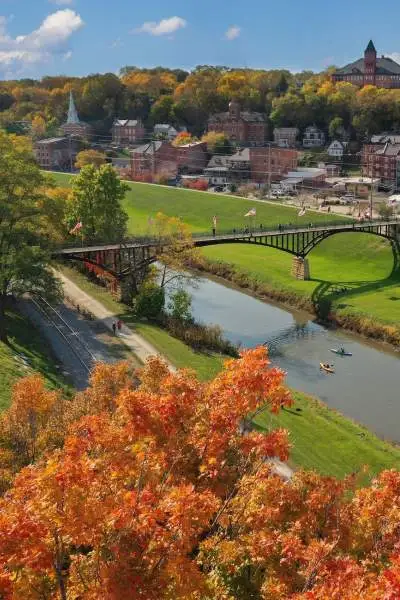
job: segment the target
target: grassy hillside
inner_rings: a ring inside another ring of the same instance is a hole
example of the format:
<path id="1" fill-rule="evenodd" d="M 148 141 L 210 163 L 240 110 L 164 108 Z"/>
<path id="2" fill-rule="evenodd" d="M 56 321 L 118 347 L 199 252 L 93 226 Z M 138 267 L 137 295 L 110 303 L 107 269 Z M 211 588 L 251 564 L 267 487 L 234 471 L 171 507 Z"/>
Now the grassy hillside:
<path id="1" fill-rule="evenodd" d="M 146 233 L 149 229 L 149 217 L 153 217 L 159 212 L 172 216 L 179 216 L 182 220 L 191 225 L 194 231 L 211 231 L 213 215 L 217 215 L 218 221 L 218 227 L 222 230 L 242 227 L 250 224 L 248 219 L 243 216 L 254 206 L 257 211 L 256 224 L 271 225 L 290 222 L 296 224 L 331 220 L 335 218 L 326 214 L 310 213 L 298 218 L 298 210 L 272 203 L 263 203 L 241 198 L 182 189 L 172 188 L 155 185 L 135 183 L 129 183 L 130 190 L 127 194 L 124 203 L 124 207 L 129 216 L 129 228 L 132 233 Z M 71 177 L 67 174 L 54 174 L 56 181 L 61 185 L 68 185 Z"/>
<path id="2" fill-rule="evenodd" d="M 16 380 L 33 372 L 42 373 L 50 387 L 66 387 L 66 383 L 55 363 L 54 359 L 46 342 L 26 319 L 20 314 L 16 312 L 7 312 L 7 318 L 8 328 L 10 332 L 9 346 L 0 342 L 0 411 L 5 409 L 9 405 L 12 386 Z"/>

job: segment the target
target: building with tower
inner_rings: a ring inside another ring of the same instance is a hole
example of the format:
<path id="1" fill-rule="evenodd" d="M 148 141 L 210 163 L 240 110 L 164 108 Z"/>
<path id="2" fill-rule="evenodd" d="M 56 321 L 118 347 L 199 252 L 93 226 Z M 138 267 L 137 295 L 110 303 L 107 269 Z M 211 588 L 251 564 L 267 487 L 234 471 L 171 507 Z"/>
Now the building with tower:
<path id="1" fill-rule="evenodd" d="M 267 135 L 267 127 L 265 115 L 257 112 L 243 111 L 241 109 L 240 103 L 233 99 L 229 104 L 229 108 L 228 112 L 218 113 L 211 116 L 208 121 L 208 131 L 213 131 L 225 134 L 232 142 L 242 146 L 260 146 L 264 145 Z"/>
<path id="2" fill-rule="evenodd" d="M 81 137 L 82 138 L 87 137 L 91 130 L 91 127 L 86 123 L 80 120 L 75 104 L 73 94 L 70 90 L 69 104 L 69 108 L 68 113 L 67 122 L 62 125 L 61 129 L 64 135 L 69 136 Z"/>
<path id="3" fill-rule="evenodd" d="M 337 70 L 332 76 L 333 81 L 337 82 L 344 81 L 360 87 L 367 85 L 372 85 L 383 88 L 400 88 L 400 65 L 390 58 L 383 55 L 380 58 L 371 39 L 364 53 L 364 57 Z"/>

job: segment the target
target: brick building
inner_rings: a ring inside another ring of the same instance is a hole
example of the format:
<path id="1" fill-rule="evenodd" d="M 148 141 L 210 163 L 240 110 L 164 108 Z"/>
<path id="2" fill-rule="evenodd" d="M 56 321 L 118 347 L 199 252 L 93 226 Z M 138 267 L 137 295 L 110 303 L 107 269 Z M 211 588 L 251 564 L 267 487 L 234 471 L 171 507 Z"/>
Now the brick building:
<path id="1" fill-rule="evenodd" d="M 63 137 L 57 137 L 36 141 L 34 145 L 34 153 L 37 161 L 41 168 L 52 170 L 71 170 L 74 164 L 76 155 L 79 150 L 79 145 L 76 140 Z"/>
<path id="2" fill-rule="evenodd" d="M 250 148 L 250 166 L 251 180 L 258 183 L 262 183 L 280 181 L 288 172 L 297 168 L 298 160 L 298 152 L 293 149 L 287 149 L 274 147 Z"/>
<path id="3" fill-rule="evenodd" d="M 138 147 L 131 151 L 131 162 L 130 169 L 132 179 L 150 179 L 156 176 L 164 175 L 170 178 L 174 177 L 179 174 L 195 174 L 202 173 L 207 164 L 207 158 L 206 143 L 200 142 L 188 144 L 183 146 L 175 147 L 166 141 L 154 141 Z"/>
<path id="4" fill-rule="evenodd" d="M 141 120 L 121 119 L 116 119 L 113 124 L 112 129 L 112 141 L 114 144 L 121 145 L 126 144 L 128 145 L 137 143 L 143 140 L 145 136 L 145 129 Z"/>
<path id="5" fill-rule="evenodd" d="M 372 85 L 384 88 L 400 88 L 400 65 L 390 58 L 385 56 L 377 57 L 377 52 L 371 39 L 364 53 L 364 57 L 337 70 L 332 76 L 333 82 L 345 81 L 361 87 L 367 85 Z"/>
<path id="6" fill-rule="evenodd" d="M 263 146 L 267 135 L 267 126 L 264 114 L 256 112 L 242 111 L 239 102 L 233 100 L 230 102 L 228 112 L 218 113 L 211 116 L 208 121 L 208 131 L 212 131 L 224 133 L 231 141 L 240 145 L 251 146 Z"/>
<path id="7" fill-rule="evenodd" d="M 393 144 L 387 143 L 382 145 L 378 144 L 367 144 L 363 146 L 362 153 L 362 171 L 364 176 L 380 179 L 382 184 L 388 188 L 397 188 L 397 164 L 400 157 L 400 144 Z"/>

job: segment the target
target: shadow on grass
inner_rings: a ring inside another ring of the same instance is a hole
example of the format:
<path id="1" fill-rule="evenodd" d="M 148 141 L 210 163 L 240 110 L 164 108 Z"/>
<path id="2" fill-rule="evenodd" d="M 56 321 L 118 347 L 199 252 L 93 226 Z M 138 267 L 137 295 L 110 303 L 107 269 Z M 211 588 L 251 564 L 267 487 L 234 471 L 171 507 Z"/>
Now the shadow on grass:
<path id="1" fill-rule="evenodd" d="M 340 299 L 347 299 L 357 295 L 372 291 L 377 291 L 400 283 L 400 244 L 392 242 L 393 265 L 390 275 L 385 279 L 370 281 L 353 281 L 337 282 L 326 280 L 314 279 L 312 280 L 320 283 L 313 291 L 311 298 L 316 314 L 322 319 L 327 319 L 331 311 L 333 302 L 338 302 L 337 308 L 345 308 L 347 304 L 340 304 Z M 398 300 L 400 298 L 393 296 L 390 300 Z"/>

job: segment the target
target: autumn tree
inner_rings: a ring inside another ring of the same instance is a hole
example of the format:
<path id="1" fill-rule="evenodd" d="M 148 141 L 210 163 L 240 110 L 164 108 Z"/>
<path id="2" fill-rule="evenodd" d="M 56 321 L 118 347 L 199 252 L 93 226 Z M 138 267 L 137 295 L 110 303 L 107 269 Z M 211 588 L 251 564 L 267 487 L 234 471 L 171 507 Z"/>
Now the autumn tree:
<path id="1" fill-rule="evenodd" d="M 97 365 L 88 390 L 63 405 L 68 417 L 59 419 L 65 440 L 63 445 L 53 439 L 51 414 L 54 406 L 54 392 L 47 392 L 32 378 L 16 387 L 7 435 L 0 436 L 21 449 L 29 466 L 18 474 L 11 488 L 0 502 L 0 596 L 6 600 L 70 598 L 124 600 L 169 600 L 173 599 L 230 600 L 369 600 L 398 599 L 400 592 L 400 473 L 394 470 L 381 472 L 368 487 L 359 488 L 356 474 L 342 480 L 298 470 L 288 482 L 276 475 L 270 458 L 287 460 L 290 448 L 288 433 L 280 429 L 254 430 L 243 434 L 242 423 L 263 411 L 278 412 L 292 403 L 284 384 L 284 373 L 270 364 L 265 347 L 243 352 L 238 360 L 230 360 L 213 380 L 202 384 L 190 371 L 171 372 L 162 360 L 153 356 L 133 379 L 126 365 Z M 49 433 L 49 452 L 44 454 L 45 438 Z"/>
<path id="2" fill-rule="evenodd" d="M 179 133 L 178 134 L 171 144 L 175 147 L 177 147 L 182 146 L 197 141 L 197 138 L 193 137 L 189 132 L 184 131 Z"/>
<path id="3" fill-rule="evenodd" d="M 212 154 L 232 154 L 233 148 L 229 138 L 226 134 L 214 131 L 210 131 L 202 137 L 201 141 L 206 142 L 208 152 Z"/>
<path id="4" fill-rule="evenodd" d="M 67 219 L 68 228 L 72 229 L 78 222 L 82 223 L 81 233 L 84 241 L 90 243 L 97 240 L 115 242 L 121 241 L 125 237 L 128 217 L 121 204 L 129 187 L 126 183 L 122 182 L 111 165 L 103 165 L 97 168 L 92 163 L 83 167 L 78 175 L 74 179 L 72 190 L 68 206 Z"/>
<path id="5" fill-rule="evenodd" d="M 40 171 L 34 158 L 31 147 L 26 138 L 9 136 L 0 132 L 0 258 L 0 341 L 7 342 L 6 318 L 5 314 L 8 298 L 11 294 L 15 297 L 28 293 L 41 295 L 51 300 L 59 297 L 60 289 L 58 283 L 49 267 L 52 235 L 43 225 L 44 216 L 42 211 L 45 204 L 45 194 L 46 178 Z"/>
<path id="6" fill-rule="evenodd" d="M 44 136 L 46 132 L 46 123 L 44 118 L 40 115 L 37 115 L 33 118 L 31 126 L 33 137 L 38 138 L 40 138 Z"/>
<path id="7" fill-rule="evenodd" d="M 198 258 L 198 251 L 195 246 L 194 241 L 189 226 L 184 223 L 177 217 L 170 217 L 162 213 L 158 213 L 155 218 L 151 228 L 151 234 L 157 242 L 158 248 L 157 258 L 160 265 L 160 285 L 162 288 L 174 282 L 181 283 L 185 280 L 194 281 L 195 277 L 187 271 L 187 267 Z"/>
<path id="8" fill-rule="evenodd" d="M 92 165 L 98 168 L 106 162 L 106 157 L 104 153 L 91 149 L 83 150 L 77 154 L 75 164 L 76 169 L 81 169 L 88 165 Z"/>

